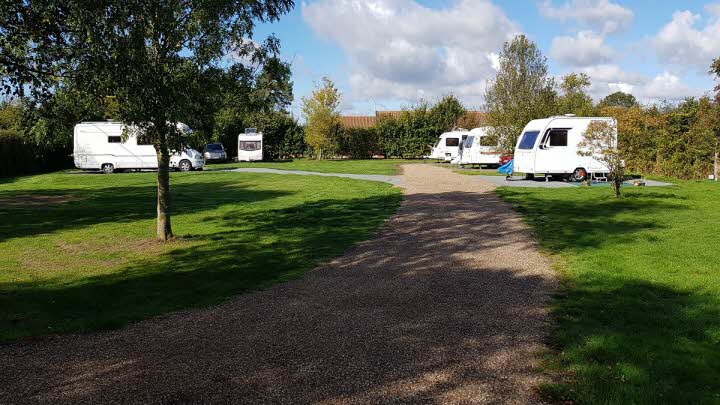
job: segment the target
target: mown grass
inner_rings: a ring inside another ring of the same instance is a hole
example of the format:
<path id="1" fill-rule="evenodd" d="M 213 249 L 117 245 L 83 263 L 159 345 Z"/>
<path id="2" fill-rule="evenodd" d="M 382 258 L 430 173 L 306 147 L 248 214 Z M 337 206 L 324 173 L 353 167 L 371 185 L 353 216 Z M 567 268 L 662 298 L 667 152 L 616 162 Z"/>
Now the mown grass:
<path id="1" fill-rule="evenodd" d="M 547 355 L 546 367 L 556 381 L 543 387 L 544 394 L 555 400 L 591 404 L 720 403 L 720 184 L 705 182 L 681 182 L 675 187 L 653 188 L 624 188 L 624 198 L 615 200 L 608 188 L 534 189 L 500 188 L 498 194 L 515 207 L 536 231 L 542 247 L 556 257 L 563 280 L 562 287 L 554 301 L 555 328 L 552 352 Z"/>
<path id="2" fill-rule="evenodd" d="M 410 163 L 423 163 L 423 160 L 385 159 L 349 160 L 323 160 L 301 159 L 264 162 L 240 162 L 208 165 L 206 170 L 212 170 L 236 168 L 268 168 L 286 170 L 295 170 L 310 171 L 326 173 L 372 174 L 377 175 L 393 175 L 398 174 L 400 165 Z"/>
<path id="3" fill-rule="evenodd" d="M 184 308 L 216 304 L 234 295 L 298 277 L 321 262 L 341 254 L 351 245 L 368 237 L 399 205 L 402 193 L 388 184 L 327 177 L 215 172 L 205 173 L 172 173 L 173 227 L 178 239 L 170 243 L 154 242 L 155 173 L 134 173 L 109 175 L 60 173 L 0 180 L 0 341 L 65 332 L 84 332 L 121 326 L 129 322 Z"/>

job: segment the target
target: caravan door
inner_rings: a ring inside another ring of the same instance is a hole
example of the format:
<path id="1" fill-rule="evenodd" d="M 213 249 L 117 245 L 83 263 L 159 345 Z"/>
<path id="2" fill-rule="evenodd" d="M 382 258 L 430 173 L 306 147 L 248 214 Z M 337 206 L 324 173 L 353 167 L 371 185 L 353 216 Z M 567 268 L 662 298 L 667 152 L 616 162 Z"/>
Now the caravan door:
<path id="1" fill-rule="evenodd" d="M 568 141 L 569 133 L 572 129 L 567 127 L 551 127 L 546 130 L 537 149 L 535 160 L 535 173 L 542 173 L 558 174 L 563 173 L 571 173 L 575 168 L 575 162 L 579 159 L 574 148 L 570 149 Z"/>

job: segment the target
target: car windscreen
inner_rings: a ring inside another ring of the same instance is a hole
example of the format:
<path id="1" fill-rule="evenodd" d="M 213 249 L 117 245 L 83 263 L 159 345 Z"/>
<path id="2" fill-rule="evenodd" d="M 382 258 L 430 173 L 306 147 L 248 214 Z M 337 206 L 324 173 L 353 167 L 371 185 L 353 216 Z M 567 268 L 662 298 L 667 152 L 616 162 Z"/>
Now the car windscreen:
<path id="1" fill-rule="evenodd" d="M 523 134 L 521 141 L 518 146 L 518 149 L 522 149 L 527 150 L 533 149 L 536 141 L 540 131 L 528 131 Z"/>
<path id="2" fill-rule="evenodd" d="M 210 144 L 206 145 L 206 151 L 218 152 L 223 151 L 223 148 L 221 144 Z"/>

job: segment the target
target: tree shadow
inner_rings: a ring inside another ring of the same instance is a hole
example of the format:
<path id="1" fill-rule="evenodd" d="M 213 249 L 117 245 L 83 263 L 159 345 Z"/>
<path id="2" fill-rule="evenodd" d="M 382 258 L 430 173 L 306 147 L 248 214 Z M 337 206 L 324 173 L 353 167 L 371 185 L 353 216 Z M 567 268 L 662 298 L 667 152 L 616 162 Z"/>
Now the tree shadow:
<path id="1" fill-rule="evenodd" d="M 561 253 L 570 249 L 581 249 L 596 248 L 609 244 L 620 244 L 631 243 L 638 240 L 640 232 L 656 229 L 662 229 L 667 226 L 652 219 L 652 213 L 688 210 L 687 206 L 681 203 L 686 198 L 674 194 L 651 192 L 639 195 L 627 194 L 622 200 L 600 195 L 593 199 L 581 198 L 553 190 L 556 194 L 552 196 L 544 193 L 536 194 L 532 191 L 506 188 L 500 188 L 495 191 L 500 197 L 511 204 L 515 210 L 523 215 L 523 219 L 534 228 L 543 247 L 552 253 Z"/>
<path id="2" fill-rule="evenodd" d="M 207 216 L 200 222 L 216 224 L 219 229 L 233 229 L 204 235 L 188 235 L 179 239 L 180 247 L 156 257 L 136 261 L 112 273 L 91 277 L 70 285 L 53 283 L 49 285 L 42 281 L 22 283 L 0 283 L 0 299 L 6 334 L 17 337 L 72 331 L 84 332 L 123 325 L 130 321 L 189 307 L 216 304 L 236 294 L 295 278 L 324 260 L 342 254 L 347 247 L 363 239 L 397 208 L 401 195 L 392 195 L 346 200 L 323 200 L 277 210 L 254 212 L 235 211 L 217 216 Z M 204 199 L 210 197 L 216 206 L 228 202 L 257 201 L 282 195 L 282 193 L 241 191 L 227 192 L 218 199 L 202 194 L 203 183 L 196 188 L 184 188 L 177 191 L 182 208 L 179 212 L 194 212 L 210 206 Z M 116 221 L 120 219 L 104 217 L 105 221 Z M 124 190 L 115 191 L 116 196 Z"/>
<path id="3" fill-rule="evenodd" d="M 639 280 L 596 277 L 588 280 L 577 280 L 566 293 L 555 315 L 563 327 L 555 331 L 554 342 L 555 352 L 549 360 L 550 369 L 559 371 L 557 382 L 543 386 L 544 394 L 555 400 L 572 400 L 584 403 L 716 403 L 720 387 L 720 306 L 717 297 L 698 291 L 687 291 Z"/>
<path id="4" fill-rule="evenodd" d="M 55 189 L 44 189 L 0 191 L 0 201 L 17 203 L 0 205 L 0 216 L 4 219 L 0 224 L 0 242 L 15 238 L 19 238 L 106 223 L 124 223 L 155 218 L 156 185 L 136 185 L 91 189 L 75 188 L 59 190 Z M 290 194 L 287 192 L 267 190 L 263 191 L 246 189 L 241 180 L 235 181 L 200 180 L 194 179 L 192 183 L 177 184 L 172 189 L 172 214 L 193 213 L 226 204 L 240 204 L 277 198 Z M 55 198 L 53 203 L 42 203 L 42 199 Z"/>

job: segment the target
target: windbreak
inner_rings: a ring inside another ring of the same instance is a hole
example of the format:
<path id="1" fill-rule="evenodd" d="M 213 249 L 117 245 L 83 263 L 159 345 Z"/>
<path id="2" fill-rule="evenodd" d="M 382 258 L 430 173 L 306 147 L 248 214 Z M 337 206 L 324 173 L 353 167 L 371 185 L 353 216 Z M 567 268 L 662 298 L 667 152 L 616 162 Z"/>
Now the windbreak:
<path id="1" fill-rule="evenodd" d="M 524 133 L 520 142 L 518 146 L 518 149 L 528 150 L 533 149 L 536 141 L 540 131 L 529 131 Z"/>

